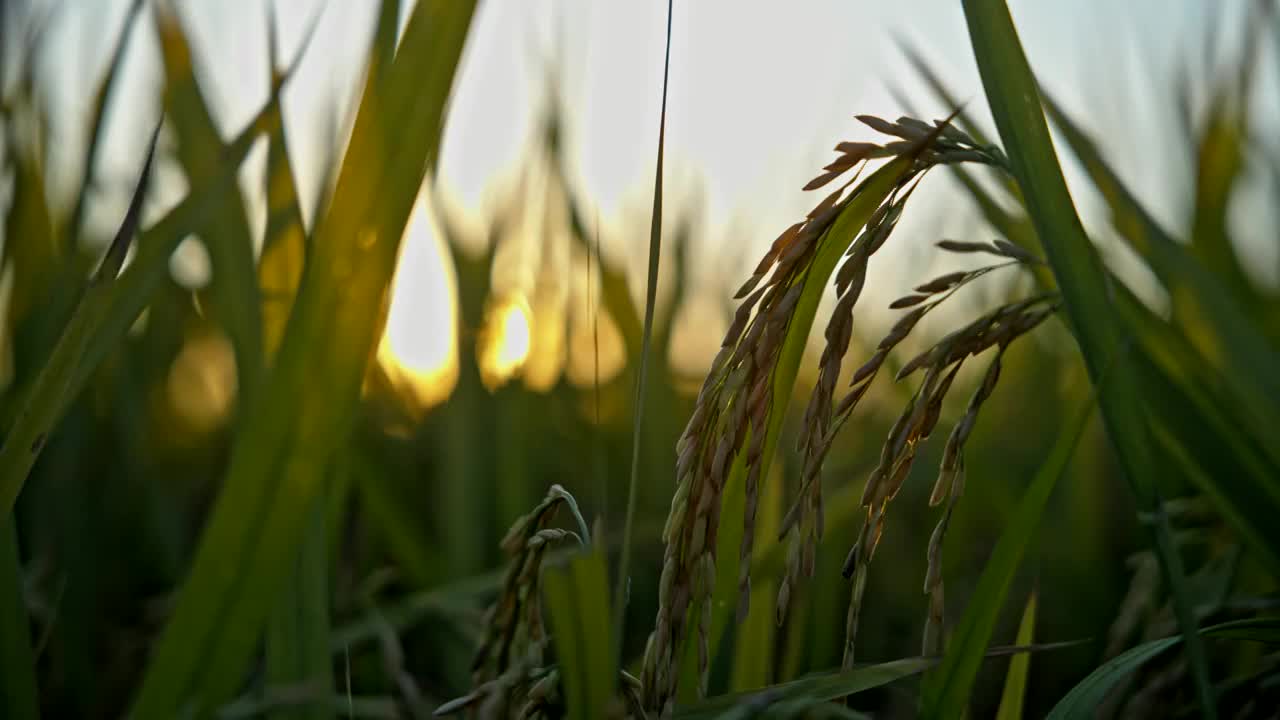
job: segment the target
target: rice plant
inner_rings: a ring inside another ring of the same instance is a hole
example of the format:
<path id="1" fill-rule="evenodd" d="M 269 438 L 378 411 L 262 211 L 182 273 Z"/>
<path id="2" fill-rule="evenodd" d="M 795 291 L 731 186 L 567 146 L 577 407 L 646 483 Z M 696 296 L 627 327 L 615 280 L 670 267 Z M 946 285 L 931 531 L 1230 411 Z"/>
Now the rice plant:
<path id="1" fill-rule="evenodd" d="M 964 18 L 996 133 L 986 131 L 915 48 L 905 50 L 940 111 L 855 118 L 875 139 L 846 140 L 803 191 L 822 197 L 750 264 L 736 293 L 705 282 L 695 266 L 696 207 L 674 199 L 664 165 L 674 4 L 667 5 L 663 85 L 643 292 L 632 292 L 625 262 L 602 252 L 601 225 L 572 173 L 562 99 L 552 91 L 527 168 L 482 225 L 456 215 L 433 177 L 476 2 L 379 3 L 358 94 L 315 198 L 305 199 L 281 99 L 309 56 L 313 17 L 294 56 L 282 57 L 276 17 L 267 13 L 268 97 L 229 139 L 219 127 L 187 13 L 167 3 L 131 3 L 89 110 L 83 167 L 68 204 L 48 200 L 36 64 L 46 17 L 0 10 L 12 75 L 0 73 L 6 200 L 0 287 L 5 368 L 0 406 L 0 716 L 643 718 L 970 716 L 1264 717 L 1277 707 L 1280 472 L 1277 288 L 1247 271 L 1227 211 L 1248 159 L 1275 169 L 1249 122 L 1259 47 L 1275 53 L 1273 6 L 1256 5 L 1236 64 L 1214 84 L 1211 103 L 1181 119 L 1196 169 L 1187 228 L 1165 229 L 1123 181 L 1093 132 L 1039 87 L 1005 2 L 963 0 Z M 416 202 L 429 202 L 456 276 L 456 387 L 434 408 L 412 393 L 413 379 L 379 352 Z M 102 248 L 92 246 L 96 159 L 132 35 L 146 30 L 159 44 L 155 114 L 134 119 L 149 140 L 128 180 L 128 201 Z M 901 229 L 921 205 L 917 192 L 943 174 L 953 176 L 987 223 L 972 235 L 920 238 Z M 683 379 L 670 365 L 680 311 L 710 294 L 727 321 L 705 373 Z M 497 362 L 509 321 L 543 355 L 578 330 L 591 339 L 584 379 Z M 1075 159 L 1110 214 L 1112 238 L 1089 236 L 1058 154 Z M 206 248 L 212 280 L 186 287 L 170 271 L 170 257 L 191 236 Z M 874 291 L 887 254 L 908 244 L 924 249 L 896 294 Z M 239 177 L 257 144 L 266 147 L 260 234 Z M 203 416 L 183 414 L 176 389 L 216 371 Z M 1142 261 L 1167 304 L 1140 292 L 1113 254 L 1117 246 Z M 525 253 L 539 269 L 523 287 L 499 287 L 504 256 Z M 157 213 L 155 188 L 171 170 L 186 178 L 184 197 Z M 602 335 L 613 334 L 615 373 L 601 373 Z M 871 311 L 890 314 L 885 333 L 867 332 Z"/>

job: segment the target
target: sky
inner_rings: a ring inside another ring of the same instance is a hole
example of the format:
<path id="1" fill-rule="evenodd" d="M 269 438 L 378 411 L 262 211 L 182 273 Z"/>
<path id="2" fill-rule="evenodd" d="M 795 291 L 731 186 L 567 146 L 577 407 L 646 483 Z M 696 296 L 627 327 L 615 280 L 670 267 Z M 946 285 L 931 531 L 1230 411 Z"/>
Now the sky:
<path id="1" fill-rule="evenodd" d="M 929 114 L 946 113 L 924 93 L 897 50 L 900 38 L 919 48 L 962 97 L 980 106 L 981 92 L 958 1 L 903 0 L 893 3 L 829 0 L 782 3 L 754 0 L 687 0 L 675 3 L 667 147 L 671 181 L 701 186 L 711 227 L 725 227 L 738 220 L 780 229 L 812 202 L 795 191 L 825 162 L 834 143 L 864 131 L 851 118 L 856 113 L 901 114 L 890 88 L 901 88 Z M 486 190 L 521 157 L 540 103 L 548 62 L 558 61 L 571 114 L 569 135 L 578 177 L 607 217 L 615 216 L 628 203 L 646 206 L 656 141 L 666 4 L 656 0 L 483 0 L 476 15 L 455 90 L 442 159 L 442 182 L 468 209 L 483 210 Z M 273 8 L 281 30 L 283 56 L 293 56 L 311 19 L 320 11 L 316 38 L 286 96 L 286 118 L 293 136 L 299 177 L 315 178 L 331 145 L 335 121 L 340 125 L 357 91 L 377 3 L 330 0 L 182 0 L 173 3 L 194 35 L 201 79 L 226 133 L 237 131 L 267 97 L 267 8 Z M 1176 58 L 1197 51 L 1208 14 L 1237 16 L 1248 0 L 1155 0 L 1051 2 L 1014 1 L 1011 7 L 1031 60 L 1043 81 L 1073 109 L 1101 99 L 1120 102 L 1146 79 L 1137 64 L 1171 69 Z M 62 4 L 42 66 L 65 159 L 78 157 L 92 86 L 121 26 L 128 0 Z M 112 120 L 102 174 L 127 176 L 146 135 L 133 102 Z M 147 21 L 132 36 L 123 96 L 146 96 L 159 80 L 157 49 Z M 1085 112 L 1114 121 L 1129 111 L 1114 106 Z M 1131 162 L 1140 185 L 1162 173 Z"/>
<path id="2" fill-rule="evenodd" d="M 917 48 L 979 117 L 987 117 L 959 2 L 952 0 L 810 0 L 786 3 L 758 0 L 679 0 L 674 3 L 666 153 L 668 193 L 699 196 L 704 229 L 700 258 L 740 257 L 742 267 L 710 266 L 738 277 L 771 240 L 819 199 L 798 190 L 828 160 L 837 141 L 874 137 L 852 118 L 859 112 L 894 117 L 905 112 L 894 90 L 931 118 L 945 115 L 903 60 L 901 42 Z M 656 0 L 481 0 L 455 85 L 440 163 L 440 183 L 452 204 L 482 218 L 534 142 L 531 134 L 543 104 L 548 66 L 560 69 L 573 181 L 595 205 L 608 251 L 637 269 L 643 264 L 658 125 L 667 4 Z M 1228 50 L 1249 0 L 1079 0 L 1072 2 L 1013 0 L 1010 8 L 1039 79 L 1088 127 L 1107 129 L 1099 139 L 1135 192 L 1168 227 L 1184 227 L 1179 201 L 1188 190 L 1175 184 L 1186 158 L 1168 149 L 1169 138 L 1147 131 L 1172 99 L 1164 89 L 1173 73 L 1186 64 L 1204 69 L 1204 35 L 1215 34 Z M 356 0 L 183 0 L 173 3 L 194 39 L 199 77 L 226 137 L 237 131 L 267 98 L 267 19 L 279 22 L 283 58 L 293 57 L 311 20 L 318 17 L 317 33 L 285 95 L 286 123 L 308 218 L 322 168 L 355 104 L 377 3 Z M 76 178 L 93 85 L 120 30 L 128 0 L 63 3 L 40 66 L 53 120 L 53 185 Z M 155 109 L 160 64 L 149 16 L 134 27 L 120 97 L 108 124 L 106 149 L 97 172 L 105 189 L 91 209 L 91 220 L 108 229 L 124 206 Z M 448 327 L 449 266 L 425 217 L 415 217 L 404 247 L 401 278 L 391 325 L 423 322 Z M 929 232 L 973 232 L 976 217 L 941 177 L 928 183 L 934 210 L 920 215 Z M 242 170 L 244 187 L 259 187 L 266 154 L 259 147 Z M 1076 196 L 1087 224 L 1105 224 L 1095 197 Z M 177 266 L 201 265 L 199 247 L 184 246 Z M 250 216 L 260 226 L 263 210 L 255 192 L 247 192 Z M 179 180 L 166 183 L 173 203 L 185 189 Z M 1257 112 L 1280 116 L 1274 101 Z M 1276 88 L 1275 63 L 1263 72 Z M 1275 243 L 1258 242 L 1264 255 Z"/>

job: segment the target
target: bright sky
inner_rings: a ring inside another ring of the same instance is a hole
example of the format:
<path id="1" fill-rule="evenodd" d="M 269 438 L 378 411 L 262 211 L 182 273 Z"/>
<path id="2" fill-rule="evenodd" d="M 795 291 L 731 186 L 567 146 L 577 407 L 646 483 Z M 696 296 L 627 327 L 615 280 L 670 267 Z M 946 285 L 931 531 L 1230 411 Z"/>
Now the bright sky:
<path id="1" fill-rule="evenodd" d="M 669 192 L 697 191 L 705 202 L 707 258 L 729 250 L 745 264 L 818 198 L 797 191 L 829 158 L 834 143 L 868 133 L 851 118 L 857 112 L 895 117 L 904 112 L 889 88 L 900 88 L 929 117 L 947 114 L 920 86 L 895 45 L 899 37 L 918 47 L 960 96 L 979 109 L 984 103 L 958 0 L 899 0 L 889 3 L 854 0 L 677 0 L 675 6 L 667 144 Z M 462 207 L 481 215 L 492 201 L 494 180 L 509 176 L 529 144 L 530 125 L 540 112 L 547 61 L 558 59 L 569 116 L 568 139 L 576 181 L 599 209 L 606 237 L 636 267 L 643 259 L 658 121 L 666 4 L 657 0 L 483 0 L 473 26 L 455 90 L 442 158 L 442 180 L 447 193 Z M 1176 201 L 1186 189 L 1169 186 L 1185 159 L 1167 150 L 1168 139 L 1146 129 L 1158 108 L 1172 101 L 1164 90 L 1175 68 L 1188 63 L 1202 67 L 1206 18 L 1220 14 L 1223 38 L 1235 35 L 1248 0 L 1078 0 L 1070 2 L 1014 1 L 1010 5 L 1039 78 L 1088 126 L 1109 129 L 1102 141 L 1133 188 L 1170 227 L 1183 227 Z M 286 120 L 302 188 L 313 191 L 334 138 L 354 103 L 377 3 L 338 0 L 275 0 L 282 29 L 282 55 L 291 58 L 311 15 L 323 6 L 317 37 L 286 95 Z M 240 128 L 266 97 L 266 0 L 175 3 L 195 37 L 201 79 L 227 135 Z M 75 178 L 93 83 L 119 29 L 128 0 L 65 4 L 43 65 L 55 123 L 55 178 Z M 159 78 L 157 47 L 148 18 L 134 29 L 122 97 L 111 120 L 100 175 L 113 191 L 103 196 L 92 216 L 108 227 L 123 206 L 155 108 L 148 103 Z M 403 260 L 423 264 L 413 305 L 432 313 L 449 294 L 438 251 L 431 251 L 430 222 L 415 221 Z M 934 240 L 939 230 L 972 231 L 975 216 L 963 203 L 945 202 L 923 220 Z M 258 152 L 245 167 L 244 180 L 258 187 L 266 153 Z M 945 198 L 947 181 L 940 177 L 931 181 Z M 1083 212 L 1090 218 L 1092 198 L 1080 197 Z M 262 209 L 251 200 L 250 210 L 260 221 Z M 1280 116 L 1273 104 L 1258 113 Z"/>
<path id="2" fill-rule="evenodd" d="M 812 203 L 795 190 L 824 163 L 834 142 L 861 131 L 851 117 L 857 111 L 897 116 L 901 109 L 887 88 L 902 87 L 932 115 L 945 110 L 931 104 L 901 60 L 894 38 L 903 37 L 921 48 L 964 99 L 982 100 L 959 4 L 950 0 L 901 0 L 891 3 L 827 0 L 787 3 L 764 0 L 683 0 L 676 2 L 667 144 L 672 184 L 701 185 L 712 227 L 725 227 L 735 218 L 768 228 L 751 241 L 760 242 Z M 486 0 L 481 2 L 456 89 L 443 158 L 443 181 L 467 207 L 483 208 L 485 189 L 519 158 L 539 102 L 546 59 L 558 53 L 573 114 L 569 131 L 580 180 L 608 218 L 628 203 L 647 207 L 660 93 L 665 4 L 656 0 Z M 1247 1 L 1147 0 L 1050 2 L 1013 2 L 1015 18 L 1040 77 L 1073 107 L 1126 98 L 1143 79 L 1136 64 L 1168 70 L 1176 54 L 1199 56 L 1201 28 L 1215 7 L 1233 9 L 1220 14 L 1236 17 Z M 299 176 L 314 179 L 331 141 L 335 108 L 346 110 L 356 89 L 377 3 L 312 0 L 275 0 L 282 27 L 284 56 L 291 56 L 311 15 L 323 6 L 317 38 L 286 98 Z M 217 3 L 175 2 L 195 36 L 203 80 L 228 134 L 250 116 L 266 96 L 266 0 L 225 0 Z M 43 64 L 65 157 L 77 157 L 92 85 L 120 26 L 128 0 L 65 4 Z M 113 120 L 104 171 L 107 178 L 130 175 L 145 134 L 145 107 L 134 102 Z M 125 96 L 145 95 L 157 78 L 156 45 L 145 22 L 132 39 Z M 1131 117 L 1130 109 L 1117 104 L 1083 113 L 1109 123 Z M 1130 161 L 1136 181 L 1160 178 L 1158 169 Z M 1131 97 L 1134 108 L 1150 98 Z"/>

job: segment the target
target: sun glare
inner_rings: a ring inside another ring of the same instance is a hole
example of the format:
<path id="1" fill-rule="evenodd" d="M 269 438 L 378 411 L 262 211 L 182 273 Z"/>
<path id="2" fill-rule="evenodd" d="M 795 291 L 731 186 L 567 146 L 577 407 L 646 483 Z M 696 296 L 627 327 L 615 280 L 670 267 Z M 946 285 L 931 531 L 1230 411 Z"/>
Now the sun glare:
<path id="1" fill-rule="evenodd" d="M 456 382 L 458 369 L 456 337 L 454 276 L 445 249 L 432 231 L 429 214 L 420 199 L 407 229 L 392 288 L 392 298 L 384 334 L 379 346 L 378 357 L 394 380 L 424 408 L 446 400 Z"/>
<path id="2" fill-rule="evenodd" d="M 487 314 L 481 359 L 481 369 L 486 385 L 493 389 L 511 379 L 523 366 L 530 353 L 532 333 L 531 313 L 526 298 L 520 294 L 512 294 L 494 305 Z"/>

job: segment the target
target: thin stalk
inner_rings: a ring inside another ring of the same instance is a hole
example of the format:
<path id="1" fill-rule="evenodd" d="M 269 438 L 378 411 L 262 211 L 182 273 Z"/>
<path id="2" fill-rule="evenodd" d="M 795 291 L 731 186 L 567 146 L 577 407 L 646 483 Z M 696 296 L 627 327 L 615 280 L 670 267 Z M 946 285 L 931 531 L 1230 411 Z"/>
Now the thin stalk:
<path id="1" fill-rule="evenodd" d="M 599 362 L 599 306 L 593 302 L 593 287 L 591 281 L 591 268 L 593 263 L 602 263 L 600 257 L 599 218 L 597 210 L 594 226 L 594 242 L 588 246 L 587 279 L 587 313 L 592 326 L 592 347 L 593 353 L 592 386 L 593 422 L 592 429 L 593 463 L 597 482 L 599 507 L 598 511 L 601 527 L 599 531 L 603 533 L 606 529 L 609 510 L 608 479 L 606 474 L 604 452 L 600 436 L 600 385 Z"/>
<path id="2" fill-rule="evenodd" d="M 668 0 L 668 9 L 661 109 L 648 262 L 646 298 L 635 398 L 635 410 L 633 422 L 633 445 L 622 546 L 613 605 L 614 620 L 615 653 L 621 653 L 632 538 L 638 481 L 641 435 L 649 350 L 651 342 L 661 248 L 663 162 L 664 154 L 665 124 L 670 58 L 673 0 Z"/>

